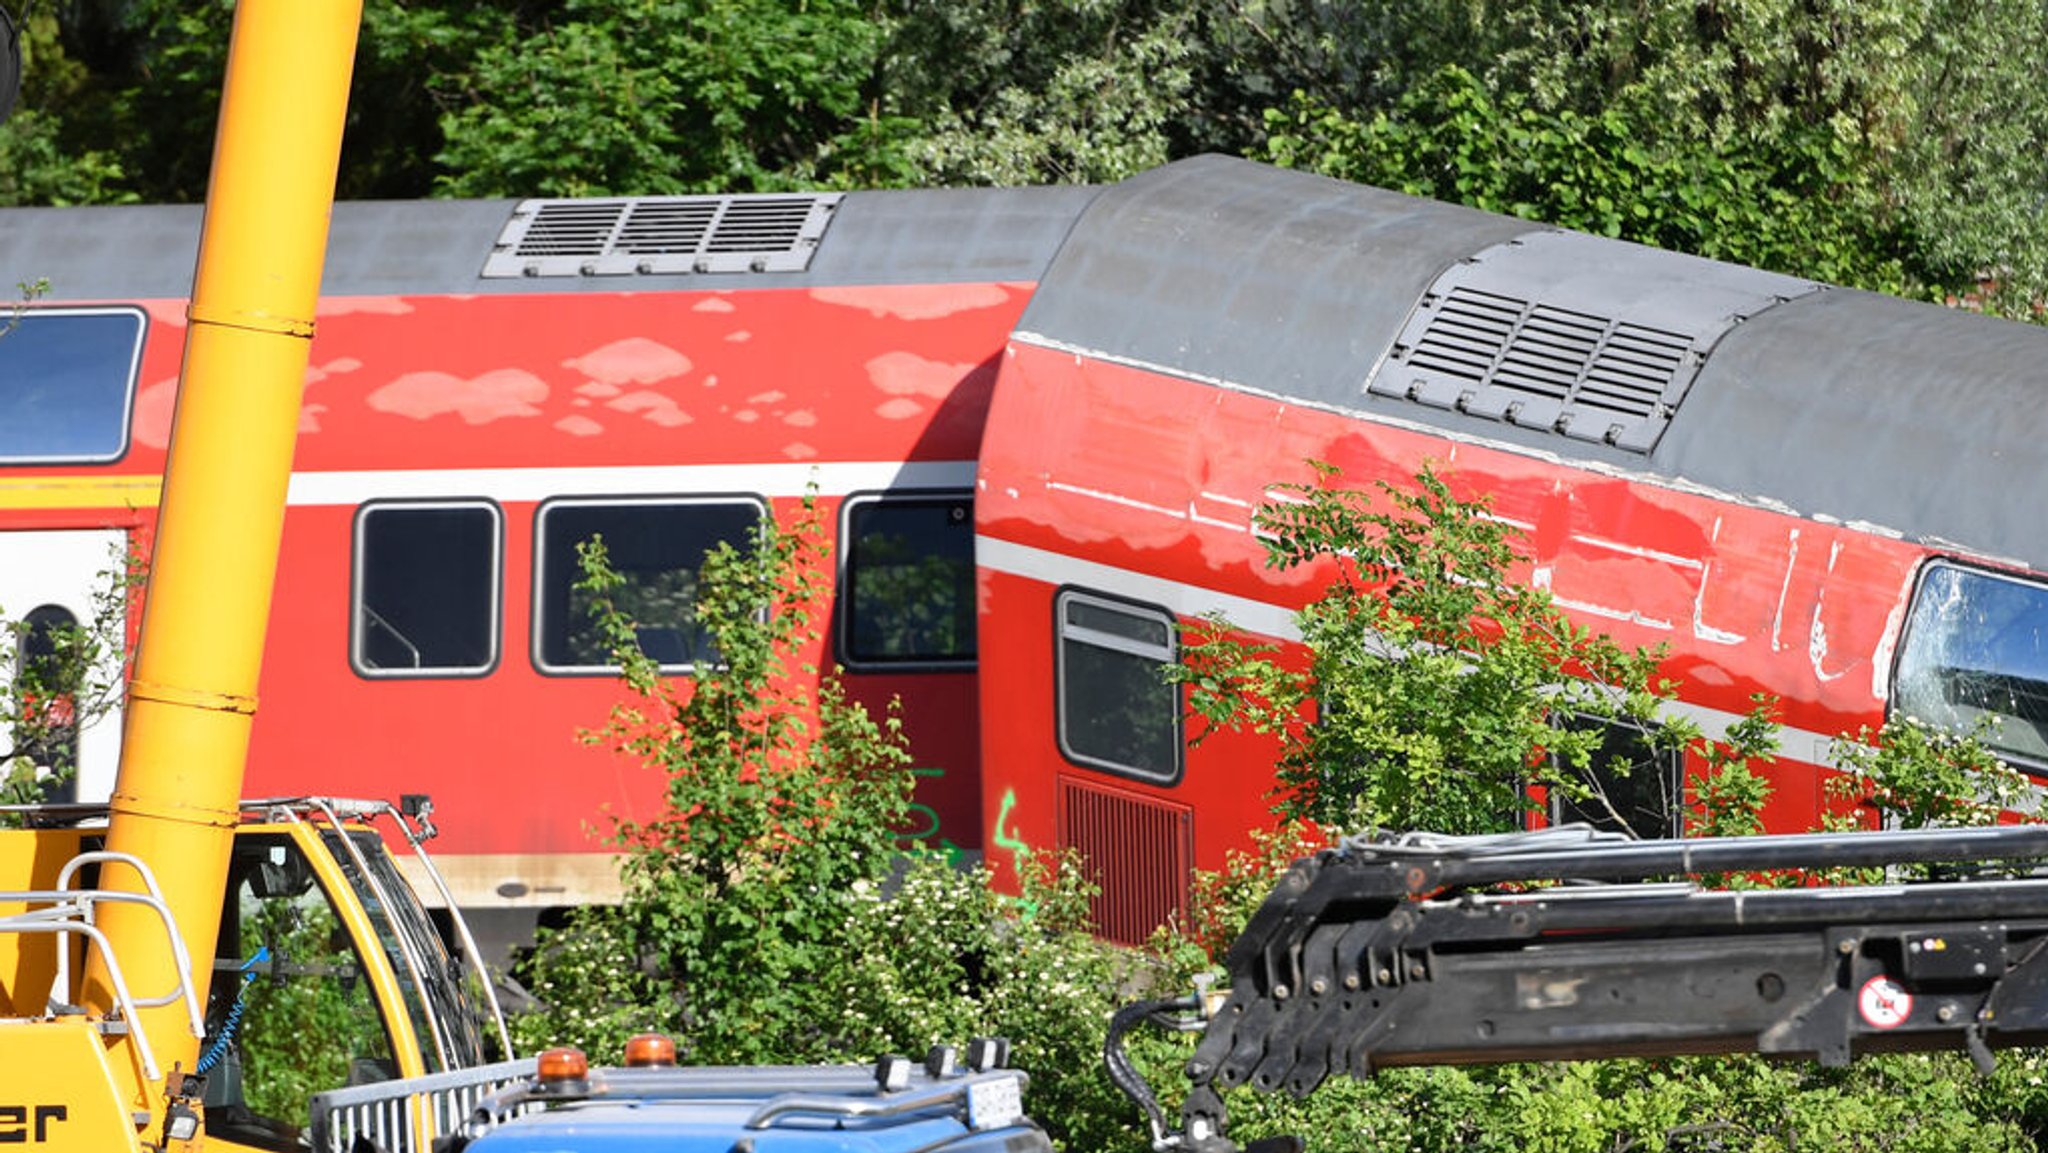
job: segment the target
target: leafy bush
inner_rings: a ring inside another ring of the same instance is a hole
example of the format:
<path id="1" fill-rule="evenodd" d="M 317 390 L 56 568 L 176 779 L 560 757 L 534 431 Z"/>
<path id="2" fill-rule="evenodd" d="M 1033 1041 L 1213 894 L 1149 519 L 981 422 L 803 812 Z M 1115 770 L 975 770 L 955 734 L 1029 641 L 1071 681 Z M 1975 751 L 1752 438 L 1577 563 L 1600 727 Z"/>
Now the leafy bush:
<path id="1" fill-rule="evenodd" d="M 1595 764 L 1605 723 L 1641 726 L 1657 742 L 1691 739 L 1693 729 L 1663 730 L 1651 722 L 1672 687 L 1656 677 L 1658 650 L 1629 650 L 1568 620 L 1546 591 L 1509 579 L 1517 558 L 1514 528 L 1489 515 L 1484 500 L 1462 500 L 1427 466 L 1412 489 L 1381 483 L 1376 494 L 1345 487 L 1336 469 L 1321 465 L 1316 483 L 1282 487 L 1282 499 L 1261 508 L 1254 519 L 1272 568 L 1319 567 L 1326 591 L 1295 616 L 1307 653 L 1305 666 L 1243 637 L 1227 620 L 1215 616 L 1190 632 L 1176 677 L 1192 685 L 1191 706 L 1203 723 L 1197 741 L 1217 727 L 1274 733 L 1280 740 L 1278 811 L 1283 817 L 1351 829 L 1377 827 L 1477 834 L 1520 826 L 1532 784 L 1561 791 L 1578 802 L 1605 801 L 1597 768 L 1627 775 L 1632 765 Z"/>
<path id="2" fill-rule="evenodd" d="M 1383 109 L 1358 118 L 1301 95 L 1267 112 L 1267 158 L 1280 164 L 1598 234 L 1848 285 L 1898 293 L 1904 289 L 1903 256 L 1913 250 L 1871 179 L 1867 145 L 1825 123 L 1715 139 L 1675 135 L 1658 118 L 1667 115 L 1656 92 L 1625 91 L 1595 112 L 1541 108 L 1519 91 L 1492 95 L 1464 68 L 1448 64 Z"/>
<path id="3" fill-rule="evenodd" d="M 834 672 L 803 665 L 800 655 L 815 644 L 826 592 L 823 533 L 815 505 L 808 501 L 796 523 L 786 530 L 765 517 L 748 549 L 722 545 L 708 555 L 695 587 L 695 618 L 718 654 L 687 680 L 669 680 L 637 644 L 634 621 L 613 599 L 625 581 L 610 567 L 601 538 L 582 545 L 583 593 L 632 694 L 588 740 L 617 749 L 666 775 L 663 809 L 649 821 L 615 821 L 610 838 L 622 850 L 626 898 L 619 908 L 585 910 L 570 929 L 545 941 L 530 976 L 553 1009 L 548 1020 L 521 1023 L 522 1038 L 548 1033 L 607 1053 L 634 1030 L 665 1027 L 693 1061 L 734 1062 L 804 1059 L 835 1052 L 842 1032 L 827 973 L 844 960 L 843 929 L 858 892 L 885 882 L 894 861 L 893 832 L 908 819 L 912 785 L 906 742 L 893 709 L 878 720 L 846 697 Z"/>

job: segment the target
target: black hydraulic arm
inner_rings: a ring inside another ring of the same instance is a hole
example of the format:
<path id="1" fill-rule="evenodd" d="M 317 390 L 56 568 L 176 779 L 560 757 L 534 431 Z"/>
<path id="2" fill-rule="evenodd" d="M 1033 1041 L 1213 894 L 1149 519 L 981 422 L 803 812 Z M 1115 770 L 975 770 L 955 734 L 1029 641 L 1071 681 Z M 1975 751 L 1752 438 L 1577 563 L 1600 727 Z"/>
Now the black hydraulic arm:
<path id="1" fill-rule="evenodd" d="M 1838 1065 L 1865 1051 L 1958 1048 L 1988 1069 L 1992 1049 L 2048 1039 L 2048 880 L 2030 875 L 2034 860 L 2048 856 L 2048 826 L 1634 842 L 1567 828 L 1487 838 L 1356 839 L 1293 864 L 1227 955 L 1228 995 L 1213 1012 L 1188 1069 L 1192 1085 L 1180 1131 L 1161 1145 L 1225 1148 L 1220 1090 L 1240 1084 L 1305 1096 L 1334 1073 L 1364 1077 L 1384 1066 L 1748 1052 L 1807 1057 Z M 1708 889 L 1700 878 L 1784 876 L 1791 869 L 1803 878 L 1787 888 Z M 1882 880 L 1832 884 L 1812 879 L 1815 871 L 1853 869 Z"/>

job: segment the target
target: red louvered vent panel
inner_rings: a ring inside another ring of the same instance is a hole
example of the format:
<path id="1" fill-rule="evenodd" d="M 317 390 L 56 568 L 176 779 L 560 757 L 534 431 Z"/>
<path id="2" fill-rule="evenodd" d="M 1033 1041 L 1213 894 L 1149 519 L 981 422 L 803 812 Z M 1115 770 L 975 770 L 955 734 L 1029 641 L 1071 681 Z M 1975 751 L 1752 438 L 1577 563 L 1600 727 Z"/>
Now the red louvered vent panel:
<path id="1" fill-rule="evenodd" d="M 1058 796 L 1059 846 L 1076 850 L 1101 891 L 1090 906 L 1097 933 L 1107 940 L 1138 945 L 1170 917 L 1185 920 L 1192 863 L 1192 809 L 1061 777 Z"/>

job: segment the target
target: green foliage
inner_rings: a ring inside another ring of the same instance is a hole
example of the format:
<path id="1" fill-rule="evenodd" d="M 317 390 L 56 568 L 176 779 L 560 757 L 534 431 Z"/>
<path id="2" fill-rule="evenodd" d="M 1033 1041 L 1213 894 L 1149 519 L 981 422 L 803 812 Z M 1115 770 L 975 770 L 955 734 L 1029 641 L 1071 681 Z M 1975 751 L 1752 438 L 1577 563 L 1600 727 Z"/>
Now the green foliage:
<path id="1" fill-rule="evenodd" d="M 117 188 L 122 172 L 119 162 L 100 150 L 77 154 L 68 151 L 59 136 L 62 126 L 59 118 L 36 109 L 21 110 L 0 127 L 0 205 L 14 206 L 110 203 L 133 198 Z"/>
<path id="2" fill-rule="evenodd" d="M 571 947 L 561 955 L 569 964 L 629 949 L 666 995 L 657 1004 L 696 1060 L 746 1062 L 815 1051 L 824 1042 L 833 1006 L 816 975 L 835 963 L 846 905 L 859 883 L 879 883 L 890 867 L 892 835 L 908 818 L 912 783 L 906 746 L 895 711 L 878 720 L 847 699 L 835 675 L 794 663 L 818 638 L 812 622 L 824 611 L 823 537 L 814 505 L 798 521 L 787 532 L 765 518 L 750 549 L 721 546 L 707 555 L 696 585 L 696 621 L 716 646 L 717 662 L 700 662 L 692 682 L 666 681 L 635 641 L 634 622 L 611 597 L 626 581 L 609 566 L 601 539 L 582 546 L 586 575 L 581 583 L 635 698 L 586 739 L 618 749 L 666 775 L 663 811 L 647 821 L 616 821 L 612 838 L 624 852 L 625 903 L 594 944 Z M 587 1007 L 580 1010 L 593 1025 L 616 1019 Z"/>
<path id="3" fill-rule="evenodd" d="M 893 13 L 892 34 L 881 57 L 881 106 L 895 110 L 915 127 L 899 143 L 911 181 L 930 184 L 1015 184 L 1113 182 L 1185 153 L 1174 145 L 1187 121 L 1199 115 L 1196 71 L 1206 47 L 1197 33 L 1197 6 L 1099 0 L 983 0 L 957 4 L 904 3 L 885 6 Z"/>
<path id="4" fill-rule="evenodd" d="M 30 803 L 44 799 L 46 790 L 69 779 L 76 770 L 78 734 L 118 707 L 125 692 L 130 601 L 146 579 L 139 556 L 115 555 L 93 590 L 88 620 L 53 624 L 0 619 L 0 670 L 11 670 L 11 676 L 0 677 L 0 803 Z"/>
<path id="5" fill-rule="evenodd" d="M 1873 811 L 1883 826 L 1909 829 L 1990 825 L 2008 813 L 2032 813 L 2039 801 L 2026 775 L 1998 758 L 1984 743 L 1991 722 L 1987 717 L 1975 732 L 1957 733 L 1932 728 L 1911 717 L 1896 717 L 1875 731 L 1866 726 L 1853 736 L 1839 739 L 1831 746 L 1834 759 L 1845 772 L 1827 783 L 1832 796 Z"/>
<path id="6" fill-rule="evenodd" d="M 1381 483 L 1377 495 L 1343 487 L 1336 471 L 1322 466 L 1318 482 L 1287 487 L 1255 516 L 1270 566 L 1284 569 L 1313 564 L 1328 574 L 1324 593 L 1296 616 L 1308 663 L 1298 667 L 1268 647 L 1244 642 L 1226 622 L 1215 618 L 1189 631 L 1176 677 L 1192 685 L 1191 705 L 1206 730 L 1217 726 L 1273 733 L 1281 739 L 1279 813 L 1337 828 L 1427 829 L 1458 834 L 1518 827 L 1531 783 L 1562 790 L 1580 802 L 1596 797 L 1599 720 L 1649 724 L 1670 688 L 1656 677 L 1656 651 L 1630 651 L 1569 621 L 1544 591 L 1512 580 L 1516 530 L 1489 514 L 1484 500 L 1462 500 L 1427 466 L 1412 489 Z"/>
<path id="7" fill-rule="evenodd" d="M 315 1093 L 354 1083 L 358 1059 L 390 1063 L 391 1052 L 379 1006 L 336 914 L 323 898 L 298 902 L 268 901 L 252 907 L 242 924 L 241 954 L 252 957 L 267 945 L 280 975 L 268 976 L 259 963 L 243 992 L 249 1025 L 239 1046 L 243 1100 L 253 1113 L 303 1126 L 308 1123 L 308 1102 Z"/>
<path id="8" fill-rule="evenodd" d="M 2033 0 L 1985 5 L 1926 0 L 1881 4 L 1771 0 L 1735 5 L 1544 2 L 1495 11 L 1454 3 L 1416 4 L 1407 15 L 1363 15 L 1358 38 L 1338 42 L 1337 59 L 1266 106 L 1272 135 L 1256 149 L 1276 159 L 1640 241 L 1866 287 L 1927 293 L 1972 291 L 1987 274 L 1996 279 L 2002 309 L 2019 316 L 2048 294 L 2048 226 L 2037 209 L 2048 182 L 2048 105 L 2029 79 L 2043 69 L 2048 8 Z"/>
<path id="9" fill-rule="evenodd" d="M 885 30 L 861 4 L 843 0 L 812 0 L 794 5 L 772 0 L 647 0 L 630 4 L 571 0 L 530 27 L 511 26 L 503 39 L 480 50 L 471 72 L 443 89 L 455 107 L 443 117 L 442 192 L 453 195 L 568 195 L 764 190 L 788 186 L 783 170 L 800 163 L 819 169 L 828 142 L 844 153 L 858 138 L 840 139 L 869 108 L 862 85 L 875 66 Z"/>
<path id="10" fill-rule="evenodd" d="M 652 973 L 643 968 L 631 921 L 614 906 L 594 905 L 577 909 L 565 926 L 540 930 L 534 951 L 520 967 L 519 977 L 543 1009 L 513 1016 L 507 1022 L 514 1049 L 523 1054 L 558 1045 L 575 1045 L 604 1061 L 603 1055 L 621 1053 L 626 1038 L 647 1030 L 675 1031 L 681 1023 L 677 1004 Z"/>
<path id="11" fill-rule="evenodd" d="M 1731 726 L 1722 741 L 1696 743 L 1706 766 L 1688 779 L 1684 832 L 1689 837 L 1753 835 L 1764 831 L 1760 813 L 1771 792 L 1768 780 L 1751 765 L 1771 762 L 1779 746 L 1774 699 L 1761 695 L 1754 698 L 1751 712 Z"/>
<path id="12" fill-rule="evenodd" d="M 79 98 L 89 79 L 85 68 L 66 54 L 57 15 L 52 9 L 30 9 L 24 13 L 18 31 L 23 73 L 19 103 L 12 116 L 0 127 L 0 205 L 62 205 L 117 202 L 129 198 L 120 187 L 123 171 L 117 157 L 103 149 L 77 147 L 66 136 L 68 106 Z"/>
<path id="13" fill-rule="evenodd" d="M 1138 1138 L 1138 1117 L 1108 1081 L 1100 1058 L 1107 1019 L 1130 988 L 1184 984 L 1186 975 L 1160 960 L 1100 942 L 1087 932 L 1089 900 L 1094 891 L 1077 859 L 1067 855 L 1034 858 L 1017 902 L 993 894 L 985 872 L 957 870 L 936 857 L 912 861 L 897 886 L 866 886 L 855 901 L 844 931 L 845 953 L 824 976 L 842 1010 L 836 1055 L 924 1051 L 929 1045 L 978 1036 L 1003 1036 L 1013 1041 L 1012 1063 L 1030 1073 L 1029 1109 L 1064 1147 L 1080 1150 L 1130 1147 Z"/>
<path id="14" fill-rule="evenodd" d="M 16 283 L 19 294 L 17 302 L 13 305 L 4 321 L 0 321 L 0 339 L 15 330 L 23 320 L 29 306 L 48 294 L 51 286 L 47 278 L 38 278 L 32 281 L 25 280 Z"/>
<path id="15" fill-rule="evenodd" d="M 1356 119 L 1298 93 L 1288 107 L 1269 111 L 1268 155 L 1277 163 L 1608 236 L 1876 290 L 1901 291 L 1906 240 L 1864 173 L 1863 144 L 1824 125 L 1792 127 L 1770 136 L 1659 139 L 1657 105 L 1630 92 L 1589 113 L 1538 109 L 1516 91 L 1494 98 L 1466 70 L 1451 64 L 1367 119 Z"/>
<path id="16" fill-rule="evenodd" d="M 1307 1133 L 1312 1149 L 1400 1150 L 1409 1153 L 1521 1152 L 1610 1153 L 1615 1150 L 1718 1151 L 1722 1153 L 1787 1153 L 1799 1149 L 2011 1153 L 2034 1148 L 2019 1109 L 1958 1058 L 1872 1057 L 1847 1070 L 1770 1063 L 1751 1058 L 1706 1058 L 1384 1071 L 1368 1081 L 1332 1081 L 1307 1100 L 1240 1092 L 1229 1098 L 1233 1136 L 1242 1141 L 1266 1134 Z M 2039 1060 L 2028 1054 L 2012 1060 L 1997 1082 L 2040 1076 Z"/>

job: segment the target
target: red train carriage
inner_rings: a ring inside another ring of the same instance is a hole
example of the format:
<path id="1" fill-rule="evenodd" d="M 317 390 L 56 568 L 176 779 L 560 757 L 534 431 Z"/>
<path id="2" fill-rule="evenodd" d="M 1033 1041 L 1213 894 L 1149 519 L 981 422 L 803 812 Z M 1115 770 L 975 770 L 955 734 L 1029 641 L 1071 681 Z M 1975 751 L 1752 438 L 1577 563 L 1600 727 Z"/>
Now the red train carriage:
<path id="1" fill-rule="evenodd" d="M 1318 574 L 1267 571 L 1248 522 L 1272 483 L 1310 480 L 1309 458 L 1336 464 L 1353 484 L 1406 480 L 1426 461 L 1527 533 L 1529 573 L 1580 621 L 1634 645 L 1665 643 L 1684 712 L 1715 733 L 1765 691 L 1780 697 L 1787 733 L 1766 821 L 1778 829 L 1806 828 L 1820 815 L 1830 740 L 1900 710 L 1953 725 L 1996 714 L 2004 752 L 2031 768 L 2048 765 L 2048 590 L 2024 571 L 2048 569 L 2048 542 L 2027 486 L 2048 464 L 2048 332 L 1625 244 L 1220 158 L 1201 158 L 1154 171 L 1107 191 L 1087 208 L 1041 281 L 1002 360 L 977 480 L 985 799 L 991 858 L 1004 867 L 1023 846 L 1075 846 L 1095 862 L 1107 886 L 1098 913 L 1111 936 L 1138 937 L 1184 901 L 1189 865 L 1215 868 L 1269 803 L 1271 749 L 1245 737 L 1184 747 L 1176 692 L 1159 684 L 1156 666 L 1175 659 L 1176 624 L 1214 609 L 1269 637 L 1292 637 L 1291 612 L 1316 593 Z M 1647 836 L 1675 832 L 1682 763 L 1672 763 L 1630 822 Z"/>
<path id="2" fill-rule="evenodd" d="M 660 793 L 657 776 L 576 741 L 621 694 L 572 585 L 575 542 L 601 532 L 639 601 L 643 648 L 680 674 L 699 656 L 702 638 L 674 607 L 712 542 L 742 538 L 761 515 L 788 519 L 815 486 L 843 568 L 831 642 L 807 657 L 844 663 L 853 695 L 876 706 L 900 696 L 920 774 L 918 834 L 972 850 L 980 847 L 971 502 L 973 468 L 997 354 L 1084 190 L 1013 193 L 647 199 L 586 202 L 359 204 L 338 207 L 307 386 L 248 780 L 254 796 L 325 791 L 431 794 L 444 820 L 442 863 L 465 906 L 522 914 L 611 896 L 617 882 L 592 828 L 610 814 L 645 817 Z M 95 573 L 153 521 L 196 241 L 196 209 L 17 210 L 0 215 L 0 266 L 52 285 L 0 346 L 0 609 L 84 616 Z M 103 798 L 112 780 L 118 724 L 84 732 L 75 791 Z M 916 605 L 889 594 L 891 573 L 934 562 L 953 579 L 921 584 Z"/>

